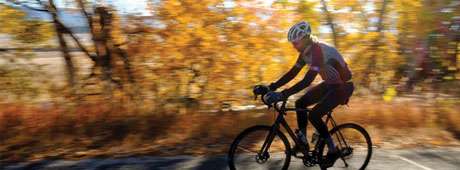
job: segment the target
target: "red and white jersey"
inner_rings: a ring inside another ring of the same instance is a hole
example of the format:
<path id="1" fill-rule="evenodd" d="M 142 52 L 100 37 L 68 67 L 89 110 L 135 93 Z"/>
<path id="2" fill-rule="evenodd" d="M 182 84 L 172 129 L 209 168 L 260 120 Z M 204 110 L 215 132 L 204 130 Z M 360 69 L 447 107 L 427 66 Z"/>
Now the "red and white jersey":
<path id="1" fill-rule="evenodd" d="M 295 67 L 303 67 L 307 64 L 310 64 L 310 69 L 318 72 L 323 80 L 324 80 L 326 84 L 341 84 L 351 79 L 351 72 L 342 56 L 340 54 L 335 48 L 325 43 L 321 42 L 314 42 L 309 49 L 304 50 L 299 56 L 296 63 Z"/>

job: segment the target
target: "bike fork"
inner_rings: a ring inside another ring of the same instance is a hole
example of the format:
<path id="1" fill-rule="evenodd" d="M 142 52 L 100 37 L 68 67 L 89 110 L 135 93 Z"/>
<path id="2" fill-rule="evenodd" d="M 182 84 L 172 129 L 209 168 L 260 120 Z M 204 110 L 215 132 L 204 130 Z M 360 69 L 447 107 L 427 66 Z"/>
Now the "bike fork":
<path id="1" fill-rule="evenodd" d="M 263 144 L 262 147 L 259 152 L 259 156 L 267 156 L 266 153 L 268 153 L 268 149 L 269 149 L 272 143 L 272 142 L 277 134 L 279 127 L 278 123 L 275 123 L 272 127 Z"/>
<path id="2" fill-rule="evenodd" d="M 278 132 L 280 127 L 280 123 L 284 125 L 286 124 L 287 125 L 284 119 L 283 114 L 284 113 L 279 113 L 279 114 L 272 127 L 271 128 L 271 129 L 265 140 L 263 145 L 259 152 L 259 155 L 263 155 L 266 153 L 268 153 L 268 149 L 269 149 L 274 139 Z"/>

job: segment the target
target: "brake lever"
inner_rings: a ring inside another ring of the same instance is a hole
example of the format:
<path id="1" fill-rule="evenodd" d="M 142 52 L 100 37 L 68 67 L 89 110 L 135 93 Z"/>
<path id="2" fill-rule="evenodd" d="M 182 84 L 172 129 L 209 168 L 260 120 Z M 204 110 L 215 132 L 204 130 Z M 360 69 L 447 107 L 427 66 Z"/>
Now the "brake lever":
<path id="1" fill-rule="evenodd" d="M 270 110 L 270 108 L 274 107 L 270 104 L 265 103 L 264 99 L 263 101 L 263 96 L 261 93 L 260 97 L 261 95 L 261 98 L 264 104 L 266 104 L 268 106 L 268 110 Z M 257 98 L 259 95 L 255 94 L 254 95 L 254 100 L 257 100 Z"/>

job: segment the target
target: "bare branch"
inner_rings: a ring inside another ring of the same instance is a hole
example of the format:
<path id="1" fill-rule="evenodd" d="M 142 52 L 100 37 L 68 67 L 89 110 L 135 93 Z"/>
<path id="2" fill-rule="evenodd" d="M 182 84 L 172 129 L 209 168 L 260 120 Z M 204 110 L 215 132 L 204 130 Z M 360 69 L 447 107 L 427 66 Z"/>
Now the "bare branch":
<path id="1" fill-rule="evenodd" d="M 329 25 L 332 32 L 334 46 L 337 48 L 338 48 L 338 39 L 337 41 L 338 34 L 336 28 L 334 24 L 333 17 L 329 10 L 325 1 L 326 0 L 321 0 L 320 3 L 321 1 L 323 11 L 326 13 L 326 18 L 328 26 Z"/>
<path id="2" fill-rule="evenodd" d="M 88 24 L 90 28 L 91 32 L 93 32 L 93 28 L 92 19 L 91 15 L 87 12 L 83 1 L 81 0 L 77 0 L 77 1 L 82 13 L 83 13 L 86 18 L 88 22 Z"/>
<path id="3" fill-rule="evenodd" d="M 57 20 L 57 22 L 60 26 L 63 30 L 64 28 L 65 33 L 66 33 L 74 40 L 77 45 L 91 60 L 96 61 L 96 57 L 94 55 L 90 54 L 89 49 L 88 51 L 76 36 L 75 36 L 71 30 L 64 25 L 61 21 Z"/>
<path id="4" fill-rule="evenodd" d="M 128 54 L 124 50 L 117 46 L 115 46 L 115 52 L 119 54 L 124 63 L 124 68 L 127 73 L 128 77 L 128 81 L 131 83 L 135 83 L 134 76 L 132 71 L 132 67 L 130 62 L 129 59 Z"/>
<path id="5" fill-rule="evenodd" d="M 87 12 L 83 1 L 81 0 L 77 0 L 77 2 L 80 8 L 82 13 L 88 18 L 90 18 L 90 14 Z"/>

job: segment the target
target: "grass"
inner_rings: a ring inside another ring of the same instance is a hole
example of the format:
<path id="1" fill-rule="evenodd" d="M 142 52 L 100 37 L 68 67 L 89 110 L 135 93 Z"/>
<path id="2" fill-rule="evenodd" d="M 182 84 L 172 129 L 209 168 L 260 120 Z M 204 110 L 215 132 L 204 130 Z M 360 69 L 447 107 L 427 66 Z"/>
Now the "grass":
<path id="1" fill-rule="evenodd" d="M 233 139 L 239 132 L 248 127 L 257 124 L 270 124 L 274 121 L 273 111 L 262 110 L 238 112 L 201 113 L 179 114 L 156 113 L 136 114 L 131 114 L 126 109 L 120 108 L 111 110 L 103 103 L 80 105 L 72 110 L 61 107 L 53 107 L 41 108 L 37 106 L 26 106 L 19 104 L 0 104 L 0 162 L 10 162 L 56 158 L 75 159 L 103 156 L 158 155 L 199 155 L 222 154 L 226 152 Z M 338 123 L 353 122 L 361 124 L 368 130 L 376 146 L 385 148 L 449 146 L 459 146 L 460 128 L 459 106 L 454 103 L 442 103 L 422 104 L 412 101 L 390 103 L 362 98 L 357 98 L 352 100 L 349 107 L 341 107 L 335 110 L 334 115 Z M 286 116 L 292 127 L 296 127 L 295 113 Z"/>

